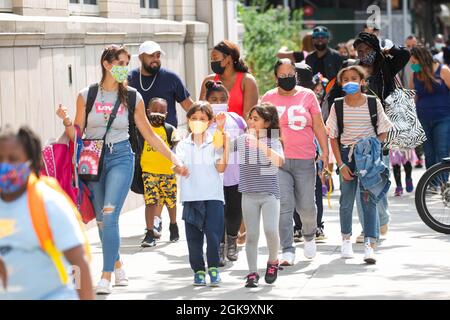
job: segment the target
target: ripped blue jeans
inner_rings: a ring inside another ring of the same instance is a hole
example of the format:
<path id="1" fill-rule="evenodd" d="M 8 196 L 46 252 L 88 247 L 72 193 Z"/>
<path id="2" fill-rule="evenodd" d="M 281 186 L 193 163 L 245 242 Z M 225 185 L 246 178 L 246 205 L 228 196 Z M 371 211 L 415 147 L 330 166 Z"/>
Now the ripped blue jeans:
<path id="1" fill-rule="evenodd" d="M 113 272 L 114 268 L 115 262 L 120 260 L 120 256 L 119 251 L 120 247 L 119 218 L 122 208 L 131 186 L 134 172 L 134 154 L 128 140 L 113 144 L 111 148 L 105 145 L 105 151 L 101 176 L 99 181 L 89 182 L 88 186 L 91 191 L 93 196 L 92 200 L 96 215 L 96 219 L 99 227 L 99 233 L 103 251 L 103 272 Z"/>

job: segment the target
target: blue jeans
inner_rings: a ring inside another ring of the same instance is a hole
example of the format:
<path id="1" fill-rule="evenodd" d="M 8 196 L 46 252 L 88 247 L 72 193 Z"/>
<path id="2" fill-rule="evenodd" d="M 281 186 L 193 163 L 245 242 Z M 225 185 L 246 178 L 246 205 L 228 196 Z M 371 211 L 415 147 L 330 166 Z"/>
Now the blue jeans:
<path id="1" fill-rule="evenodd" d="M 377 239 L 379 236 L 379 227 L 388 224 L 390 220 L 390 214 L 388 206 L 388 194 L 386 194 L 381 200 L 377 202 L 377 210 L 379 219 L 378 220 L 379 222 L 377 228 Z M 363 211 L 360 197 L 356 197 L 356 201 L 358 216 L 362 227 L 364 228 L 364 217 L 362 213 Z M 390 168 L 390 160 L 389 155 L 382 155 L 382 159 L 388 168 Z M 357 192 L 359 194 L 359 186 Z"/>
<path id="2" fill-rule="evenodd" d="M 424 143 L 425 163 L 427 169 L 433 165 L 442 161 L 442 159 L 449 156 L 450 146 L 450 116 L 445 118 L 436 120 L 427 120 L 419 119 L 424 130 L 427 139 Z"/>
<path id="3" fill-rule="evenodd" d="M 96 218 L 99 228 L 99 233 L 103 251 L 103 272 L 113 272 L 115 262 L 120 260 L 119 250 L 120 246 L 119 221 L 120 213 L 131 186 L 134 172 L 134 154 L 128 140 L 113 144 L 112 150 L 106 146 L 103 163 L 103 167 L 99 181 L 93 182 L 89 182 L 88 186 L 92 193 L 93 197 L 93 203 L 96 214 Z"/>
<path id="4" fill-rule="evenodd" d="M 345 181 L 340 173 L 340 180 L 341 190 L 339 214 L 340 218 L 341 232 L 344 237 L 352 235 L 352 220 L 355 198 L 361 198 L 361 202 L 364 219 L 363 226 L 365 237 L 365 242 L 375 243 L 378 237 L 379 218 L 377 212 L 377 206 L 375 200 L 371 194 L 363 188 L 356 175 L 353 180 Z M 354 159 L 353 157 L 349 163 L 348 159 L 348 154 L 350 149 L 342 147 L 341 150 L 341 157 L 343 162 L 349 167 L 352 172 L 355 172 L 356 167 Z M 358 188 L 360 189 L 358 196 L 356 197 Z"/>
<path id="5" fill-rule="evenodd" d="M 206 254 L 207 258 L 208 268 L 215 267 L 219 267 L 220 259 L 219 255 L 220 243 L 224 230 L 224 205 L 222 201 L 216 200 L 205 201 L 206 209 L 205 223 L 201 231 L 196 226 L 185 221 L 186 236 L 188 247 L 190 265 L 194 272 L 201 271 L 205 271 L 205 263 L 203 253 L 204 238 L 206 234 L 207 250 Z"/>

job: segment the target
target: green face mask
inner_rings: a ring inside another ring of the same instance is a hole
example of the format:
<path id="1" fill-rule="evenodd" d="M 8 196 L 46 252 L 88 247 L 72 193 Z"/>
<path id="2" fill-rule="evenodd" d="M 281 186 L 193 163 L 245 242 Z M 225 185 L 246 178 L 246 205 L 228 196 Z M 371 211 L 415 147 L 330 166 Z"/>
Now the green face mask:
<path id="1" fill-rule="evenodd" d="M 419 64 L 411 64 L 411 68 L 415 74 L 416 73 L 417 73 L 421 71 L 422 69 L 421 65 Z"/>
<path id="2" fill-rule="evenodd" d="M 128 75 L 128 67 L 126 66 L 122 66 L 114 65 L 110 71 L 115 80 L 119 83 L 122 83 L 127 79 Z"/>

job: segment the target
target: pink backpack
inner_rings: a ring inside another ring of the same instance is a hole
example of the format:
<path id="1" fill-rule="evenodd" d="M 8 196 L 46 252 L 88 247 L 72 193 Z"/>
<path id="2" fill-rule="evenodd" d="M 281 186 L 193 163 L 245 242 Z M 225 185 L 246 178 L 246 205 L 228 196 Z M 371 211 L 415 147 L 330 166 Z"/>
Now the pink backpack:
<path id="1" fill-rule="evenodd" d="M 40 174 L 55 178 L 59 183 L 61 187 L 73 201 L 80 212 L 83 222 L 86 224 L 95 218 L 95 212 L 92 204 L 90 191 L 84 183 L 78 179 L 77 169 L 79 157 L 79 148 L 78 144 L 82 141 L 79 134 L 79 130 L 77 130 L 78 135 L 75 141 L 71 141 L 63 135 L 61 138 L 54 142 L 48 143 L 43 147 L 42 153 L 44 166 Z"/>
<path id="2" fill-rule="evenodd" d="M 41 172 L 42 175 L 53 177 L 58 181 L 61 187 L 69 196 L 76 205 L 78 201 L 78 186 L 76 182 L 76 178 L 74 176 L 74 166 L 73 162 L 74 146 L 74 142 L 64 143 L 61 138 L 58 141 L 45 145 L 42 151 L 44 166 Z"/>

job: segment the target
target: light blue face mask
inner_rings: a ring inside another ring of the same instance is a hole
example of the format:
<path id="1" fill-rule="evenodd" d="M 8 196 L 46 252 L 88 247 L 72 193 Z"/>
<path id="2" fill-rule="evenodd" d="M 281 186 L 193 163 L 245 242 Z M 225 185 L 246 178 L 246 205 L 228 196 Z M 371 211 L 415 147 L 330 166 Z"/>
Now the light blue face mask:
<path id="1" fill-rule="evenodd" d="M 347 82 L 342 88 L 343 91 L 347 94 L 354 94 L 360 91 L 360 83 L 356 82 Z"/>

